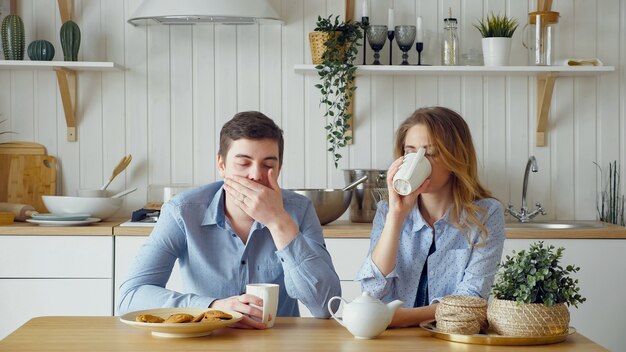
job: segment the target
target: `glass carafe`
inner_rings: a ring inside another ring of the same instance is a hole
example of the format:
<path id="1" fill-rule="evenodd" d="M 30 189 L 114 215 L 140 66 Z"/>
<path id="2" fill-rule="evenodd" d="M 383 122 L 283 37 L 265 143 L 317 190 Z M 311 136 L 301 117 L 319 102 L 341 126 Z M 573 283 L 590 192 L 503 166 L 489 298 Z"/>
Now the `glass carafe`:
<path id="1" fill-rule="evenodd" d="M 556 40 L 557 31 L 557 27 L 559 16 L 559 12 L 547 11 L 537 11 L 528 14 L 528 25 L 530 30 L 524 34 L 524 45 L 530 52 L 530 64 L 543 66 L 548 65 L 557 65 L 557 60 L 556 56 L 558 52 L 555 46 L 558 41 Z"/>

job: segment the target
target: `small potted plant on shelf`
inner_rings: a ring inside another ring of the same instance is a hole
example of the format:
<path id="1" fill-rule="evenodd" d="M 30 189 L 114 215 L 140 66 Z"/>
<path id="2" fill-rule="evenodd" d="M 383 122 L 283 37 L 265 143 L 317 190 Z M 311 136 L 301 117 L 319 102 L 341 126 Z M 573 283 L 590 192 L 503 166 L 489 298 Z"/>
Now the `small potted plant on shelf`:
<path id="1" fill-rule="evenodd" d="M 508 66 L 511 44 L 513 35 L 518 26 L 517 20 L 503 15 L 495 15 L 492 13 L 483 20 L 479 20 L 477 24 L 473 24 L 479 31 L 483 37 L 482 41 L 483 57 L 485 66 Z"/>
<path id="2" fill-rule="evenodd" d="M 332 156 L 336 168 L 341 155 L 338 150 L 345 146 L 352 136 L 347 136 L 346 132 L 350 126 L 349 121 L 352 115 L 352 98 L 356 87 L 354 83 L 356 67 L 354 63 L 358 52 L 358 42 L 362 37 L 361 26 L 360 22 L 346 21 L 340 21 L 338 15 L 333 19 L 332 15 L 326 18 L 318 17 L 315 32 L 310 33 L 311 54 L 321 82 L 314 86 L 320 90 L 321 96 L 320 104 L 324 105 L 325 111 L 323 117 L 327 119 L 326 132 L 329 145 L 328 150 Z"/>
<path id="3" fill-rule="evenodd" d="M 539 241 L 530 245 L 528 251 L 523 250 L 517 253 L 513 252 L 512 256 L 507 255 L 506 260 L 500 266 L 501 270 L 498 274 L 492 293 L 495 298 L 489 303 L 487 315 L 491 328 L 500 335 L 533 337 L 563 335 L 568 333 L 570 316 L 567 306 L 573 305 L 577 308 L 578 303 L 582 303 L 587 300 L 579 294 L 578 279 L 573 279 L 568 275 L 578 272 L 581 268 L 570 265 L 564 268 L 559 263 L 564 250 L 563 246 L 557 249 L 552 245 L 544 247 L 543 242 Z"/>

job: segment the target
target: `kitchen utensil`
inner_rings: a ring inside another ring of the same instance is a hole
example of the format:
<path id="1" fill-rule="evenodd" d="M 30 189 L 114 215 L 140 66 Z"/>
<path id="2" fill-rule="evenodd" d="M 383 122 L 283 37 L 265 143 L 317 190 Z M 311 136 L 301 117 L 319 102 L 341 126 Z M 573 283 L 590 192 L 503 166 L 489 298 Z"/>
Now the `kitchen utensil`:
<path id="1" fill-rule="evenodd" d="M 353 182 L 347 186 L 342 189 L 342 191 L 346 191 L 354 189 L 357 186 L 367 180 L 368 176 L 369 175 L 364 175 L 364 176 Z"/>
<path id="2" fill-rule="evenodd" d="M 77 190 L 78 197 L 107 197 L 107 192 L 106 190 L 96 189 L 81 189 Z"/>
<path id="3" fill-rule="evenodd" d="M 34 214 L 38 213 L 33 206 L 25 204 L 21 204 L 0 202 L 0 212 L 10 212 L 14 214 L 14 221 L 24 221 L 29 218 Z"/>
<path id="4" fill-rule="evenodd" d="M 104 220 L 114 215 L 121 207 L 123 203 L 123 199 L 119 198 L 101 197 L 82 197 L 60 196 L 42 196 L 45 205 L 51 213 L 59 214 L 76 213 L 89 213 L 92 217 Z"/>
<path id="5" fill-rule="evenodd" d="M 294 192 L 305 196 L 311 200 L 321 224 L 324 225 L 333 221 L 340 217 L 347 209 L 350 204 L 350 201 L 352 197 L 352 191 L 344 191 L 340 189 L 293 189 Z"/>
<path id="6" fill-rule="evenodd" d="M 54 195 L 56 192 L 56 157 L 45 155 L 45 147 L 39 143 L 22 142 L 0 143 L 0 202 L 16 203 L 21 204 L 31 204 L 38 212 L 45 212 L 47 211 L 41 199 L 41 195 Z"/>
<path id="7" fill-rule="evenodd" d="M 359 297 L 355 298 L 352 302 L 348 302 L 341 297 L 337 296 L 331 298 L 328 302 L 328 309 L 332 317 L 343 326 L 347 328 L 349 332 L 359 339 L 369 339 L 374 338 L 381 334 L 389 325 L 396 310 L 403 302 L 399 300 L 395 300 L 387 304 L 373 297 L 365 290 Z M 340 300 L 344 302 L 343 319 L 337 318 L 331 307 L 333 300 Z"/>
<path id="8" fill-rule="evenodd" d="M 557 65 L 558 63 L 556 56 L 558 52 L 556 46 L 558 42 L 557 37 L 557 29 L 560 13 L 552 11 L 536 11 L 528 14 L 528 24 L 524 28 L 524 32 L 522 44 L 530 51 L 530 64 L 537 65 L 543 66 L 548 65 Z M 527 31 L 528 27 L 531 30 Z"/>
<path id="9" fill-rule="evenodd" d="M 130 154 L 128 155 L 123 157 L 118 164 L 114 169 L 112 174 L 107 182 L 101 188 L 101 190 L 105 190 L 110 184 L 114 178 L 126 168 L 130 163 L 132 159 L 132 155 Z"/>
<path id="10" fill-rule="evenodd" d="M 360 223 L 371 223 L 376 213 L 376 201 L 373 196 L 371 190 L 378 188 L 387 188 L 386 178 L 387 170 L 365 169 L 348 169 L 344 170 L 345 183 L 351 183 L 367 174 L 368 178 L 354 189 L 352 199 L 350 206 L 350 221 Z"/>
<path id="11" fill-rule="evenodd" d="M 113 198 L 119 198 L 126 195 L 131 193 L 137 190 L 138 189 L 136 186 L 135 188 L 127 189 L 116 194 L 110 197 Z"/>

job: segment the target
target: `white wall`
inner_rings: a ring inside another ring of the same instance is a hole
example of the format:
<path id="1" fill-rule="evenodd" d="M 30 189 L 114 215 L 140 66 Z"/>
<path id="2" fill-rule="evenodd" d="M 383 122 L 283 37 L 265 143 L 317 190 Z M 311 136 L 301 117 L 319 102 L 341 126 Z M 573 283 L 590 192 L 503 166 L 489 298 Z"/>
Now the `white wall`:
<path id="1" fill-rule="evenodd" d="M 284 130 L 287 144 L 281 185 L 285 188 L 345 186 L 342 168 L 386 168 L 391 161 L 393 133 L 400 122 L 417 107 L 437 104 L 459 110 L 469 123 L 479 155 L 482 179 L 501 201 L 520 204 L 523 167 L 530 153 L 537 157 L 540 171 L 530 177 L 529 203 L 541 201 L 553 219 L 595 219 L 595 197 L 601 181 L 593 161 L 603 165 L 617 159 L 624 172 L 626 132 L 626 0 L 556 0 L 552 8 L 560 12 L 560 55 L 570 57 L 598 57 L 607 65 L 617 66 L 614 73 L 589 77 L 557 79 L 549 125 L 548 147 L 535 147 L 535 78 L 512 76 L 429 76 L 361 76 L 357 82 L 355 144 L 345 150 L 338 171 L 327 154 L 315 76 L 294 73 L 294 64 L 311 63 L 307 37 L 319 15 L 344 13 L 342 0 L 282 0 L 283 25 L 241 26 L 167 26 L 133 27 L 125 22 L 141 0 L 75 0 L 75 19 L 82 29 L 80 61 L 115 61 L 127 69 L 119 73 L 80 73 L 78 97 L 78 142 L 67 142 L 64 117 L 54 73 L 0 70 L 0 115 L 10 120 L 1 127 L 20 134 L 3 136 L 0 141 L 17 140 L 42 142 L 60 161 L 59 194 L 74 194 L 77 188 L 101 186 L 121 157 L 130 152 L 134 158 L 128 170 L 112 183 L 111 189 L 116 191 L 135 186 L 141 190 L 128 196 L 124 214 L 145 204 L 148 184 L 181 183 L 201 184 L 218 179 L 214 164 L 219 127 L 237 111 L 258 109 L 275 119 Z M 397 24 L 414 24 L 416 14 L 423 16 L 426 34 L 425 62 L 436 63 L 439 57 L 435 33 L 440 30 L 449 5 L 459 18 L 462 52 L 480 48 L 480 34 L 470 25 L 487 12 L 508 13 L 526 24 L 526 14 L 534 9 L 534 1 L 420 0 L 395 0 Z M 55 0 L 20 0 L 18 12 L 24 19 L 28 41 L 43 38 L 55 43 L 57 61 L 63 59 L 58 34 L 61 23 Z M 388 1 L 370 0 L 370 23 L 386 24 Z M 528 59 L 521 44 L 522 28 L 515 33 L 512 64 L 525 65 Z M 360 17 L 361 0 L 356 0 L 356 17 Z M 394 60 L 400 61 L 400 51 L 394 47 Z M 381 61 L 389 60 L 385 46 Z M 415 50 L 409 59 L 416 61 Z"/>

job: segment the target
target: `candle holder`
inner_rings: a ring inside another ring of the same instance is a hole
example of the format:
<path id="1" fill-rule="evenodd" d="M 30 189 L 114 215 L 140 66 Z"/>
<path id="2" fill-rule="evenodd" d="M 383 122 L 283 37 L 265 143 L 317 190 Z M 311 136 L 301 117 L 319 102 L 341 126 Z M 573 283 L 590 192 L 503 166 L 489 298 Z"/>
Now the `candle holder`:
<path id="1" fill-rule="evenodd" d="M 363 65 L 366 65 L 366 50 L 367 30 L 369 27 L 369 18 L 368 16 L 364 16 L 361 21 L 363 28 Z"/>
<path id="2" fill-rule="evenodd" d="M 395 30 L 397 39 L 398 46 L 403 52 L 402 56 L 403 60 L 401 65 L 409 65 L 408 58 L 408 51 L 410 51 L 415 41 L 416 33 L 416 26 L 408 25 L 398 25 L 400 26 L 395 26 Z"/>
<path id="3" fill-rule="evenodd" d="M 368 41 L 370 46 L 374 52 L 374 60 L 373 65 L 381 65 L 379 60 L 380 56 L 379 51 L 383 48 L 385 43 L 387 39 L 387 34 L 388 30 L 386 25 L 372 25 L 367 28 L 367 33 Z"/>
<path id="4" fill-rule="evenodd" d="M 422 65 L 421 60 L 421 54 L 423 50 L 423 42 L 416 42 L 416 50 L 418 53 L 418 64 L 416 65 Z"/>
<path id="5" fill-rule="evenodd" d="M 387 33 L 388 38 L 390 42 L 389 51 L 390 51 L 389 58 L 389 65 L 392 65 L 392 54 L 393 44 L 392 46 L 393 40 L 395 35 L 394 30 L 388 30 Z"/>

